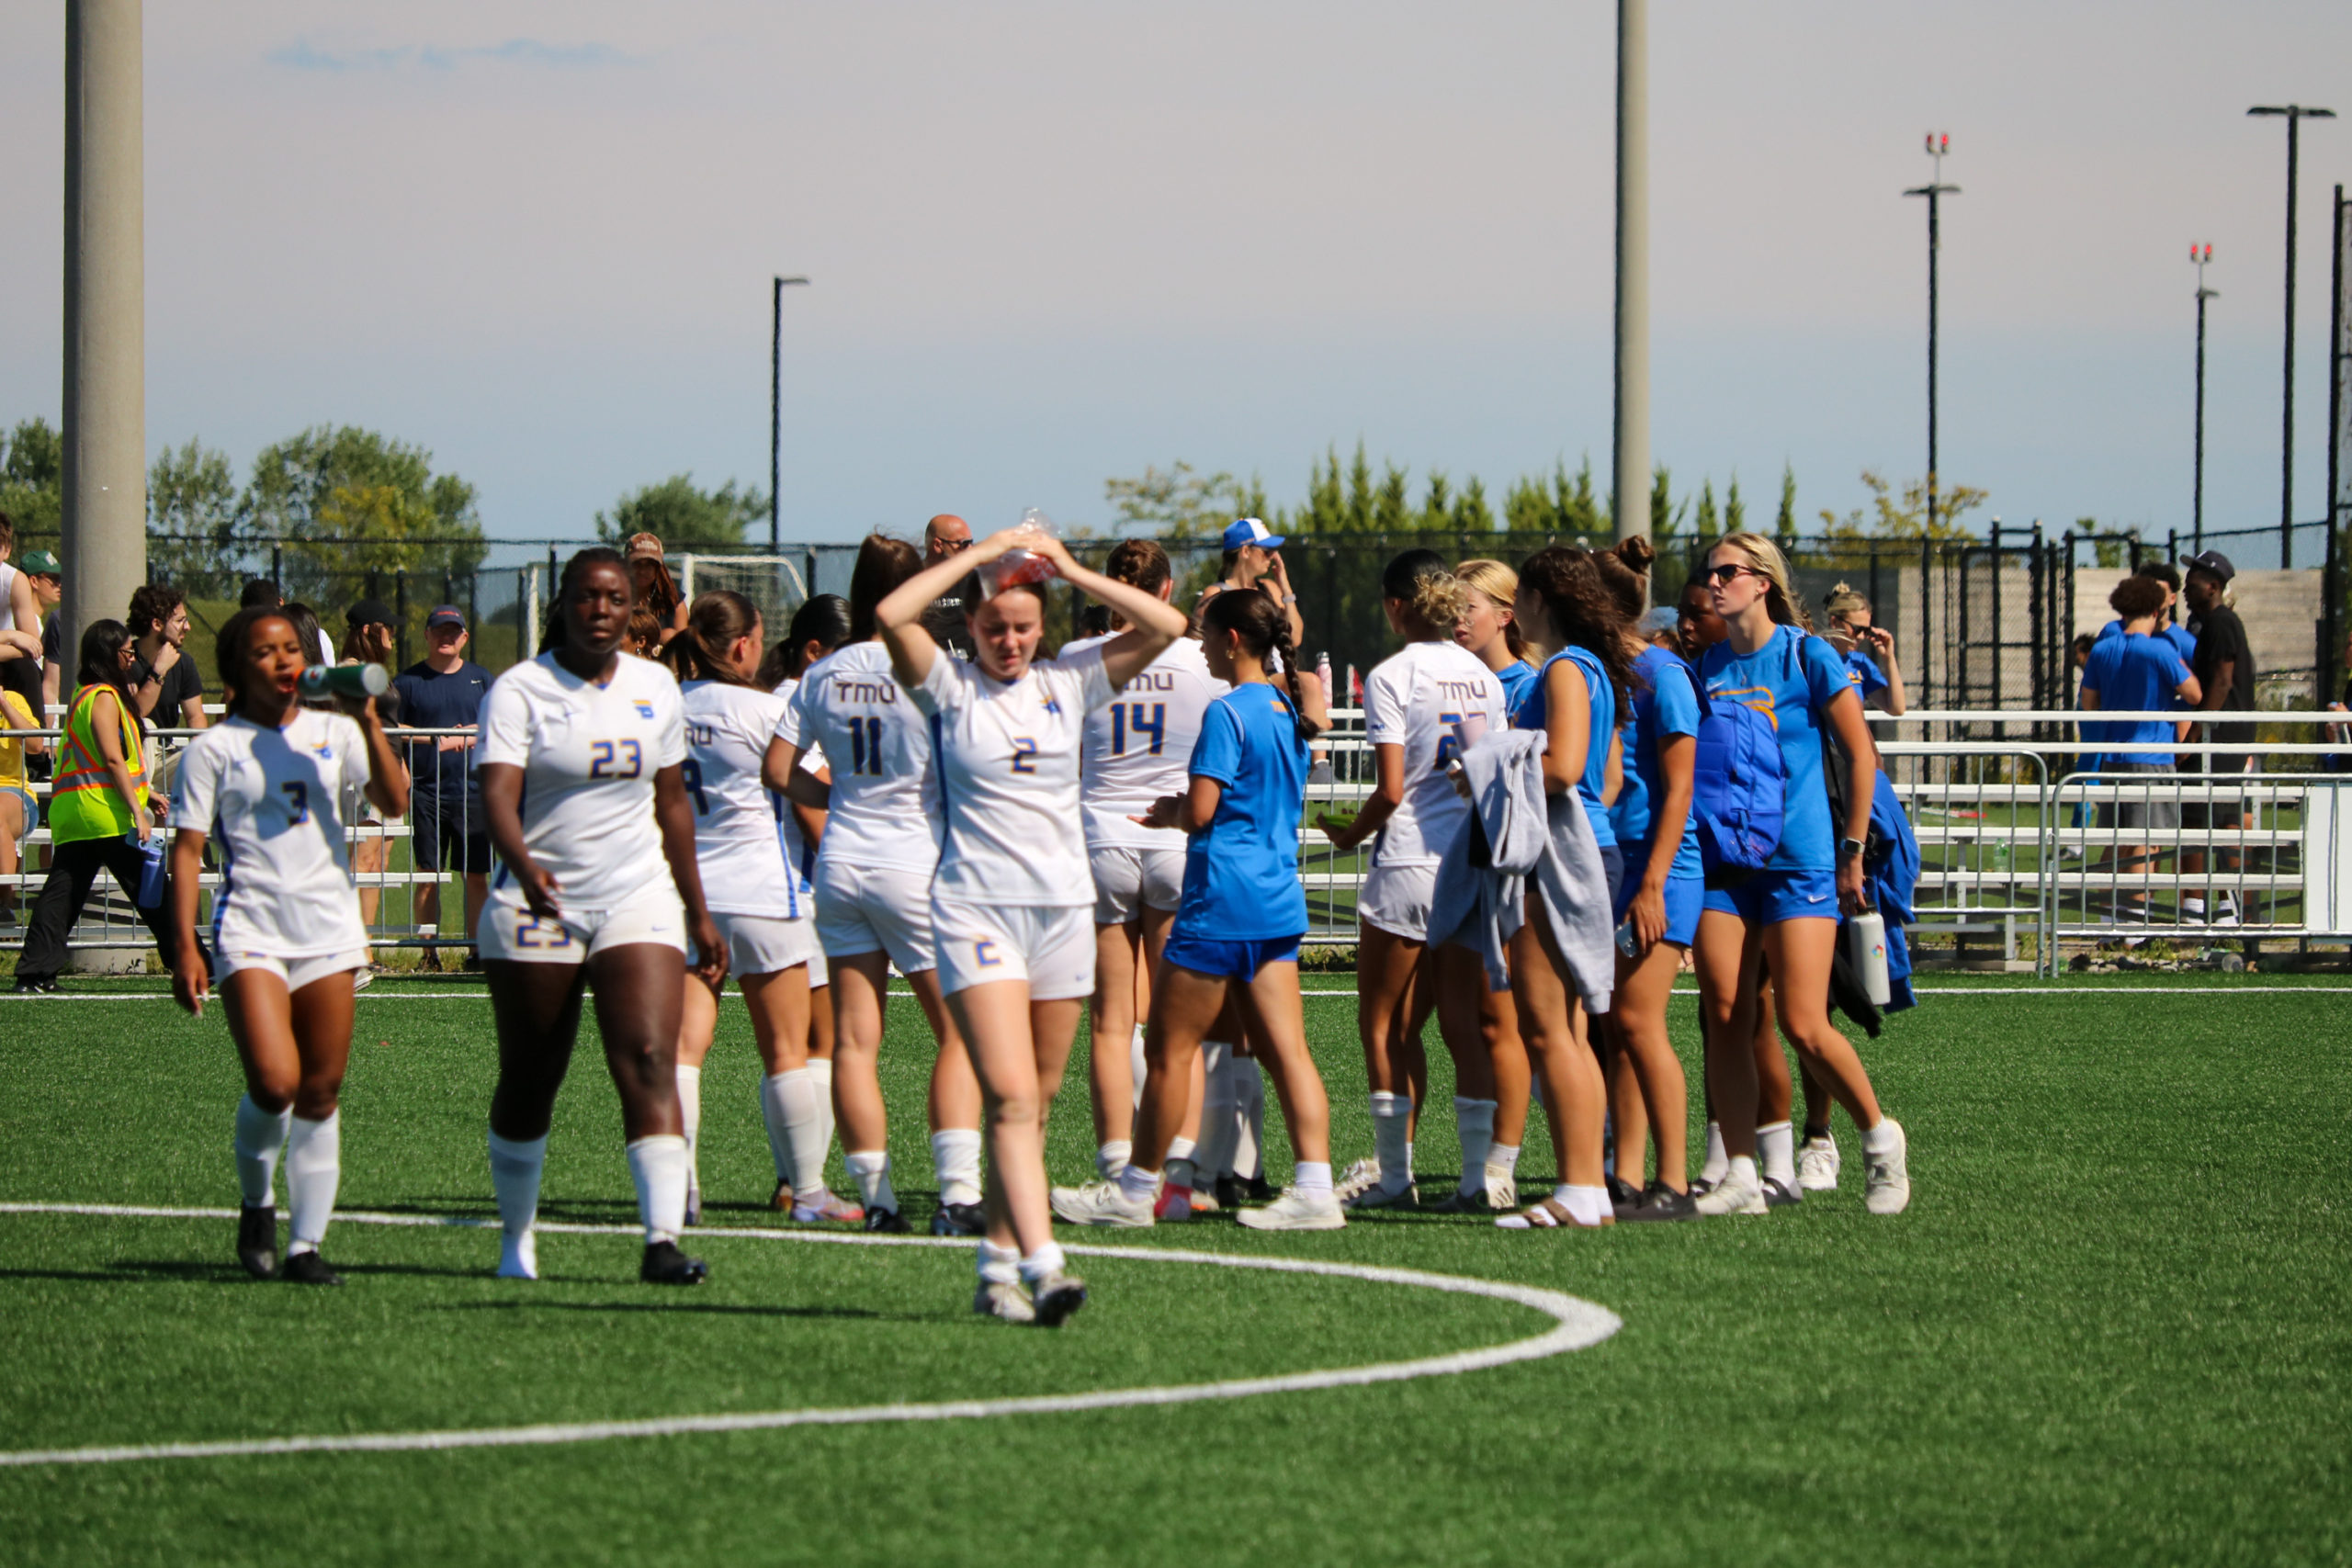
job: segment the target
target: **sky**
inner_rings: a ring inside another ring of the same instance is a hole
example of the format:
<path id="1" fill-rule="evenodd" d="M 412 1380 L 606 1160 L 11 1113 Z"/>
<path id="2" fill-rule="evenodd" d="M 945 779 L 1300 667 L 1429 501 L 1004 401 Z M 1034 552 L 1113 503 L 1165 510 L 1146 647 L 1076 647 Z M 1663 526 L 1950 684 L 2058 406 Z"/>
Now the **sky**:
<path id="1" fill-rule="evenodd" d="M 622 492 L 676 472 L 766 484 L 771 276 L 810 276 L 785 296 L 782 522 L 786 539 L 840 539 L 956 510 L 985 530 L 1035 504 L 1069 524 L 1105 525 L 1104 480 L 1175 462 L 1261 477 L 1275 503 L 1295 503 L 1328 446 L 1489 486 L 1589 455 L 1605 491 L 1611 457 L 1614 6 L 1600 3 L 940 4 L 150 0 L 144 14 L 149 446 L 201 439 L 245 468 L 263 446 L 320 422 L 375 426 L 474 481 L 493 536 L 580 537 Z M 2216 528 L 2278 517 L 2285 131 L 2247 105 L 2351 99 L 2352 7 L 2337 4 L 1866 4 L 1662 0 L 1651 7 L 1654 452 L 1681 484 L 1731 479 L 1768 513 L 1788 464 L 1803 517 L 1862 504 L 1864 468 L 1902 479 L 1925 469 L 1925 245 L 1923 131 L 1951 135 L 1943 223 L 1941 469 L 2007 521 L 2188 527 L 2193 390 L 2193 242 L 2212 243 L 2206 518 Z M 0 7 L 0 422 L 59 414 L 62 6 Z M 2352 118 L 2303 130 L 2297 513 L 2323 507 L 2330 187 L 2352 179 Z"/>

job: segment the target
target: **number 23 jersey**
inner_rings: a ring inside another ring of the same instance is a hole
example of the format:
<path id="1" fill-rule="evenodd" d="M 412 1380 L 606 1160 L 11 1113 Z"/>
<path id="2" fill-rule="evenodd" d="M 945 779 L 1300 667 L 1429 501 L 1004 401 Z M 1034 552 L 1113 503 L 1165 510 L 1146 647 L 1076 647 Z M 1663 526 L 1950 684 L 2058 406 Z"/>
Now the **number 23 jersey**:
<path id="1" fill-rule="evenodd" d="M 672 877 L 652 808 L 657 770 L 681 763 L 686 755 L 681 693 L 676 680 L 662 666 L 621 651 L 609 682 L 589 682 L 560 667 L 551 651 L 502 673 L 482 703 L 478 765 L 508 764 L 523 769 L 522 834 L 530 857 L 556 879 L 556 899 L 568 911 L 614 908 Z M 494 896 L 519 904 L 522 890 L 502 862 L 493 883 Z"/>
<path id="2" fill-rule="evenodd" d="M 223 951 L 296 958 L 343 953 L 367 945 L 350 869 L 345 823 L 369 772 L 364 739 L 356 723 L 342 715 L 300 708 L 284 729 L 270 728 L 233 716 L 199 734 L 188 748 L 175 781 L 171 813 L 175 824 L 208 832 L 221 862 L 221 884 L 214 898 L 215 945 Z"/>

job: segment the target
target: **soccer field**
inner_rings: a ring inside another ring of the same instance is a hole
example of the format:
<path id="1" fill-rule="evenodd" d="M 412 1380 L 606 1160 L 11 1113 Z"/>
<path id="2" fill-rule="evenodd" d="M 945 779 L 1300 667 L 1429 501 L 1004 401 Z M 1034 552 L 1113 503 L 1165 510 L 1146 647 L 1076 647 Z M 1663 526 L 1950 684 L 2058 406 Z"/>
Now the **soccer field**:
<path id="1" fill-rule="evenodd" d="M 1482 1352 L 1561 1331 L 1538 1359 L 1468 1356 L 1408 1381 L 916 1421 L 876 1419 L 441 1450 L 243 1454 L 0 1467 L 0 1510 L 12 1562 L 2342 1562 L 2352 1550 L 2346 1519 L 2351 1212 L 2335 1191 L 2351 1152 L 2342 989 L 2253 978 L 2055 990 L 1953 981 L 1863 1049 L 1887 1104 L 1908 1125 L 1916 1200 L 1899 1219 L 1863 1214 L 1859 1142 L 1841 1118 L 1846 1188 L 1766 1218 L 1513 1235 L 1470 1218 L 1366 1215 L 1338 1235 L 1253 1235 L 1224 1217 L 1129 1237 L 1064 1233 L 1114 1254 L 1078 1259 L 1095 1299 L 1060 1332 L 1017 1330 L 971 1315 L 969 1247 L 826 1245 L 729 1232 L 775 1229 L 748 1023 L 731 998 L 704 1084 L 707 1287 L 683 1293 L 637 1284 L 633 1204 L 612 1093 L 590 1039 L 558 1110 L 543 1218 L 614 1231 L 543 1236 L 538 1285 L 493 1280 L 494 1231 L 339 1221 L 325 1247 L 348 1288 L 310 1291 L 243 1277 L 227 1217 L 0 1213 L 0 1450 L 33 1450 L 744 1416 L 1175 1388 Z M 240 1088 L 224 1025 L 150 999 L 0 1002 L 0 1199 L 9 1203 L 232 1209 L 230 1114 Z M 380 981 L 363 996 L 344 1111 L 345 1213 L 492 1216 L 481 1132 L 493 1070 L 487 1003 L 456 980 Z M 1117 1256 L 1178 1250 L 1413 1270 L 1566 1293 L 1623 1320 L 1607 1338 L 1517 1300 L 1388 1280 Z M 900 1001 L 885 1054 L 899 1188 L 919 1224 L 931 1209 L 919 1015 Z M 1309 1032 L 1334 1098 L 1336 1158 L 1370 1149 L 1351 998 L 1308 1000 Z M 1090 1171 L 1082 1045 L 1053 1124 L 1056 1175 Z M 1446 1073 L 1432 1032 L 1433 1107 L 1419 1145 L 1427 1191 L 1454 1165 Z M 1551 1149 L 1533 1131 L 1521 1179 L 1540 1190 Z M 1695 1073 L 1693 1006 L 1672 1014 Z"/>

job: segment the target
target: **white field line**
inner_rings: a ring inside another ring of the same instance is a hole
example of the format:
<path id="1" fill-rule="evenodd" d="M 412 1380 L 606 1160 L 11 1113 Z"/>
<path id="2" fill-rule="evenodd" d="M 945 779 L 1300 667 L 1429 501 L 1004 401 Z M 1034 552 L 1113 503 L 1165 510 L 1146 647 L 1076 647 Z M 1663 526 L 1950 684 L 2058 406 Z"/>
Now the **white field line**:
<path id="1" fill-rule="evenodd" d="M 2058 996 L 2120 994 L 2163 996 L 2229 996 L 2278 994 L 2352 994 L 2352 986 L 2278 986 L 2256 984 L 2238 986 L 2175 986 L 2160 984 L 2105 986 L 1914 987 L 1917 996 L 2029 998 Z M 124 993 L 22 995 L 0 993 L 0 1002 L 40 1003 L 171 1001 L 167 993 Z M 485 989 L 453 993 L 360 993 L 358 1002 L 395 1002 L 434 999 L 488 999 Z M 1303 998 L 1358 997 L 1358 989 L 1309 988 L 1302 990 Z M 1694 987 L 1680 987 L 1669 993 L 1676 998 L 1694 998 L 1699 994 Z M 892 998 L 912 998 L 913 992 L 892 991 Z"/>
<path id="2" fill-rule="evenodd" d="M 1593 1303 L 1537 1287 L 1406 1269 L 1291 1258 L 1246 1257 L 1192 1250 L 1066 1246 L 1071 1255 L 1149 1262 L 1181 1263 L 1364 1280 L 1515 1303 L 1553 1318 L 1555 1326 L 1541 1335 L 1492 1348 L 1403 1361 L 1210 1382 L 1051 1395 L 399 1433 L 298 1436 L 270 1438 L 0 1452 L 0 1467 L 266 1456 L 299 1453 L 405 1451 L 546 1445 L 824 1426 L 953 1420 L 1176 1404 L 1374 1384 L 1466 1373 L 1588 1348 L 1615 1334 L 1623 1320 Z M 969 1239 L 890 1236 L 754 1227 L 697 1228 L 696 1238 L 735 1237 L 838 1245 L 971 1249 Z M 235 1210 L 12 1202 L 0 1203 L 0 1213 L 51 1213 L 104 1217 L 233 1219 Z M 340 1224 L 490 1230 L 497 1220 L 362 1213 L 337 1213 Z M 634 1225 L 547 1224 L 537 1228 L 553 1234 L 637 1236 Z"/>

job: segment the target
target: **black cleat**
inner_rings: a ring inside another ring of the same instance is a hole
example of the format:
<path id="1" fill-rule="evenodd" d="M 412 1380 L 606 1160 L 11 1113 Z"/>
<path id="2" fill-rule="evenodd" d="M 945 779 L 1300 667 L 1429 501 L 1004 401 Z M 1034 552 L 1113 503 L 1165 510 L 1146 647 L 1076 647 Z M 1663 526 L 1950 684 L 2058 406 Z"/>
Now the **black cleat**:
<path id="1" fill-rule="evenodd" d="M 1269 1202 L 1280 1195 L 1279 1190 L 1265 1180 L 1261 1172 L 1258 1177 L 1244 1179 L 1230 1173 L 1217 1177 L 1213 1187 L 1213 1196 L 1221 1209 L 1237 1209 L 1246 1202 Z"/>
<path id="2" fill-rule="evenodd" d="M 897 1210 L 875 1207 L 866 1209 L 864 1228 L 869 1234 L 904 1235 L 911 1234 L 912 1226 Z"/>
<path id="3" fill-rule="evenodd" d="M 1762 1183 L 1763 1193 L 1768 1209 L 1797 1205 L 1803 1201 L 1803 1190 L 1799 1188 L 1784 1184 L 1775 1179 L 1765 1179 Z"/>
<path id="4" fill-rule="evenodd" d="M 1617 1217 L 1627 1222 L 1668 1222 L 1699 1218 L 1694 1198 L 1690 1192 L 1678 1192 L 1653 1179 L 1639 1204 L 1629 1210 L 1619 1212 Z"/>
<path id="5" fill-rule="evenodd" d="M 1625 1220 L 1641 1202 L 1645 1195 L 1642 1190 L 1625 1182 L 1611 1172 L 1605 1175 L 1604 1182 L 1614 1217 Z"/>
<path id="6" fill-rule="evenodd" d="M 976 1237 L 986 1234 L 987 1219 L 981 1204 L 943 1202 L 931 1217 L 930 1231 L 933 1236 Z"/>
<path id="7" fill-rule="evenodd" d="M 59 987 L 54 977 L 41 977 L 20 975 L 16 979 L 14 989 L 16 994 L 47 995 L 56 993 Z"/>
<path id="8" fill-rule="evenodd" d="M 236 1254 L 249 1274 L 257 1279 L 271 1279 L 277 1273 L 277 1226 L 275 1208 L 274 1203 L 256 1206 L 241 1205 Z"/>
<path id="9" fill-rule="evenodd" d="M 1086 1303 L 1087 1292 L 1084 1281 L 1077 1277 L 1056 1273 L 1034 1282 L 1030 1288 L 1035 1325 L 1042 1327 L 1057 1327 Z"/>
<path id="10" fill-rule="evenodd" d="M 670 1285 L 695 1285 L 707 1279 L 708 1269 L 703 1259 L 684 1255 L 673 1242 L 666 1240 L 647 1245 L 640 1264 L 641 1282 Z"/>
<path id="11" fill-rule="evenodd" d="M 317 1250 L 312 1249 L 288 1255 L 281 1277 L 287 1281 L 314 1285 L 341 1286 L 345 1281 L 330 1268 Z"/>

